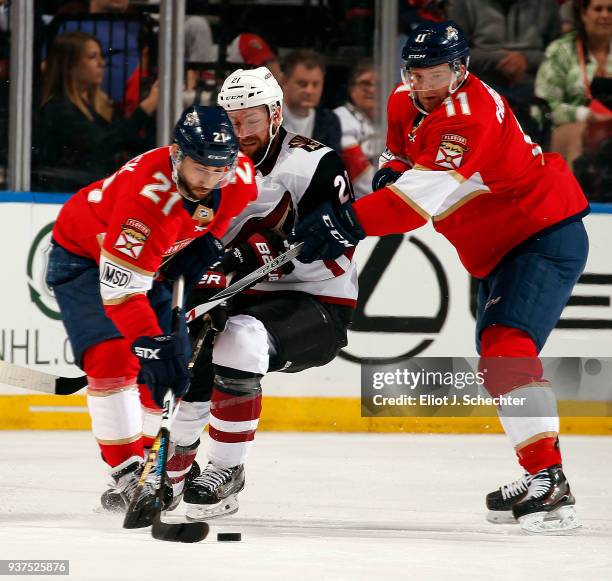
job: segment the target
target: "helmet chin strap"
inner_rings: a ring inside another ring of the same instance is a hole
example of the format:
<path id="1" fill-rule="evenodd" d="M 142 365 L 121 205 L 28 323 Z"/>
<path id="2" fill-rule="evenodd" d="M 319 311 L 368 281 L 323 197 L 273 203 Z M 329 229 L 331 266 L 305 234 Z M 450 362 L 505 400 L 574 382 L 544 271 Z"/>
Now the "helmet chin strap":
<path id="1" fill-rule="evenodd" d="M 268 143 L 265 151 L 260 160 L 256 163 L 254 163 L 254 167 L 257 168 L 264 162 L 268 155 L 273 141 L 277 134 L 280 128 L 282 121 L 282 112 L 280 117 L 280 121 L 275 132 L 274 126 L 272 106 L 268 105 L 269 109 L 270 117 L 270 122 L 268 128 Z M 273 106 L 276 107 L 276 105 Z"/>

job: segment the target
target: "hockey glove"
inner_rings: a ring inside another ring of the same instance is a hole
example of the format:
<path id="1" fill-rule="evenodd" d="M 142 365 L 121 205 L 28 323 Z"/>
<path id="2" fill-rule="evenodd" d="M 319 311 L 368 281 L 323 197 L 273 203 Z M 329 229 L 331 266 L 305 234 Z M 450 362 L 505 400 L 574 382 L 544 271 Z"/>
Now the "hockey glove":
<path id="1" fill-rule="evenodd" d="M 378 170 L 374 175 L 372 182 L 372 186 L 373 192 L 395 182 L 403 173 L 395 171 L 390 167 L 385 167 Z"/>
<path id="2" fill-rule="evenodd" d="M 187 287 L 200 278 L 204 272 L 220 261 L 224 255 L 224 247 L 220 240 L 215 237 L 212 234 L 208 233 L 191 242 L 187 247 L 179 252 L 174 256 L 161 268 L 160 272 L 164 278 L 171 281 L 175 280 L 181 275 L 185 276 Z"/>
<path id="3" fill-rule="evenodd" d="M 137 382 L 146 384 L 151 391 L 154 400 L 158 406 L 162 407 L 165 394 L 170 389 L 178 399 L 188 390 L 190 379 L 190 374 L 187 367 L 189 359 L 190 351 L 186 335 L 173 334 L 153 337 L 145 336 L 137 338 L 132 344 L 132 351 L 139 359 L 141 367 Z"/>
<path id="4" fill-rule="evenodd" d="M 298 223 L 289 242 L 305 242 L 302 250 L 298 257 L 299 262 L 310 263 L 316 260 L 336 259 L 348 249 L 357 245 L 359 241 L 365 238 L 365 233 L 358 221 L 351 204 L 332 205 L 329 201 L 313 211 Z"/>
<path id="5" fill-rule="evenodd" d="M 287 250 L 284 238 L 272 230 L 263 230 L 250 236 L 247 241 L 236 246 L 223 263 L 227 272 L 236 271 L 237 278 L 241 278 L 274 259 Z M 262 282 L 270 282 L 277 281 L 283 276 L 291 273 L 295 268 L 292 263 L 288 262 L 262 278 Z M 239 255 L 240 259 L 236 260 Z"/>
<path id="6" fill-rule="evenodd" d="M 189 296 L 189 306 L 194 307 L 204 303 L 217 293 L 228 287 L 228 281 L 225 273 L 219 266 L 217 269 L 207 271 L 202 277 Z M 210 322 L 210 328 L 215 331 L 220 332 L 224 330 L 227 323 L 228 313 L 228 304 L 225 301 L 204 315 Z M 190 334 L 194 335 L 200 330 L 194 328 L 197 319 L 189 324 Z"/>

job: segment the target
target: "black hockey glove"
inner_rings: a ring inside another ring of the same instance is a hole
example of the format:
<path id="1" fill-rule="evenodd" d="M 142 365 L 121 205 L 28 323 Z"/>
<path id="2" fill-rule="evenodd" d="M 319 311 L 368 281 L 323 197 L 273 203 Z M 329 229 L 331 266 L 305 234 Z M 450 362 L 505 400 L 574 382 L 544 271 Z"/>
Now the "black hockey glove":
<path id="1" fill-rule="evenodd" d="M 187 336 L 182 334 L 175 334 L 152 337 L 146 336 L 137 338 L 132 344 L 132 351 L 139 359 L 141 367 L 137 382 L 146 384 L 151 391 L 154 400 L 158 406 L 162 407 L 165 394 L 170 389 L 178 399 L 188 390 L 190 379 L 190 374 L 187 367 L 190 355 L 190 351 Z"/>
<path id="2" fill-rule="evenodd" d="M 206 302 L 216 294 L 228 287 L 228 279 L 220 265 L 214 270 L 210 270 L 205 273 L 190 294 L 188 303 L 191 308 Z M 209 320 L 211 329 L 218 332 L 222 332 L 227 324 L 228 312 L 227 314 L 228 307 L 227 303 L 223 302 L 203 316 Z M 193 326 L 197 319 L 193 322 L 189 323 L 189 329 L 192 336 L 196 334 L 195 326 Z"/>
<path id="3" fill-rule="evenodd" d="M 403 173 L 395 171 L 390 167 L 386 167 L 381 169 L 380 169 L 374 174 L 372 182 L 372 190 L 375 191 L 395 182 Z"/>
<path id="4" fill-rule="evenodd" d="M 272 230 L 263 230 L 250 236 L 247 241 L 237 245 L 227 255 L 223 262 L 223 266 L 227 272 L 235 272 L 237 279 L 241 278 L 276 258 L 287 250 L 284 238 Z M 262 282 L 278 281 L 281 277 L 291 273 L 295 268 L 292 263 L 288 262 L 262 278 Z"/>
<path id="5" fill-rule="evenodd" d="M 359 241 L 365 238 L 365 233 L 358 221 L 351 204 L 332 205 L 330 202 L 326 202 L 299 221 L 289 242 L 305 242 L 302 250 L 298 257 L 299 262 L 310 263 L 316 260 L 336 259 L 348 249 L 357 245 Z"/>
<path id="6" fill-rule="evenodd" d="M 219 262 L 224 257 L 224 248 L 222 242 L 211 234 L 207 233 L 191 242 L 187 247 L 179 252 L 163 265 L 160 271 L 164 278 L 171 281 L 175 280 L 182 274 L 185 278 L 188 287 L 200 278 L 202 274 Z"/>

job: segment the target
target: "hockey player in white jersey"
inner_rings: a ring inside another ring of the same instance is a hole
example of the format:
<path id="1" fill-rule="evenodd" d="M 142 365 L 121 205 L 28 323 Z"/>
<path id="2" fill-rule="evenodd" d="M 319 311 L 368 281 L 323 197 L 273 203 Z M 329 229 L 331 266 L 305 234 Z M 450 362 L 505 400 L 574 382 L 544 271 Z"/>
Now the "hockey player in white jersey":
<path id="1" fill-rule="evenodd" d="M 238 511 L 236 494 L 243 489 L 245 479 L 243 465 L 252 446 L 260 415 L 263 375 L 273 371 L 291 373 L 326 364 L 347 344 L 347 332 L 357 300 L 357 274 L 351 250 L 333 261 L 317 261 L 308 265 L 297 262 L 272 273 L 263 281 L 236 298 L 228 309 L 226 321 L 223 311 L 212 314 L 213 326 L 217 330 L 213 348 L 203 351 L 194 369 L 192 387 L 180 406 L 172 429 L 175 451 L 168 463 L 168 474 L 173 486 L 172 507 L 177 505 L 183 491 L 189 517 L 202 520 Z M 281 127 L 283 93 L 267 67 L 251 70 L 237 70 L 226 79 L 217 100 L 230 116 L 242 151 L 254 160 L 259 196 L 231 224 L 222 242 L 231 249 L 217 271 L 208 273 L 190 300 L 196 304 L 226 285 L 226 276 L 234 271 L 241 275 L 256 268 L 286 249 L 284 241 L 299 220 L 325 201 L 339 204 L 352 199 L 352 186 L 340 157 L 331 149 L 311 139 L 290 133 Z M 194 460 L 202 431 L 207 423 L 209 428 L 208 464 L 199 476 Z"/>

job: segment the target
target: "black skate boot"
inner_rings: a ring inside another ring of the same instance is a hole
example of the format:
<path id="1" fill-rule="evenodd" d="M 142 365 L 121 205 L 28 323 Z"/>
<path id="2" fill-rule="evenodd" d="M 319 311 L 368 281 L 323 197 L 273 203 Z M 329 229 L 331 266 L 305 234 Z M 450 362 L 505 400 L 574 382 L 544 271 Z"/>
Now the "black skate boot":
<path id="1" fill-rule="evenodd" d="M 575 499 L 560 464 L 544 469 L 533 475 L 525 497 L 512 506 L 513 515 L 518 521 L 522 530 L 529 534 L 567 534 L 575 532 L 581 525 L 577 518 L 574 507 Z"/>
<path id="2" fill-rule="evenodd" d="M 101 504 L 103 509 L 112 512 L 125 512 L 134 494 L 142 471 L 143 463 L 143 459 L 137 456 L 133 456 L 109 472 L 114 481 L 110 484 L 109 489 L 102 493 L 101 498 Z"/>
<path id="3" fill-rule="evenodd" d="M 509 484 L 503 485 L 497 490 L 486 495 L 486 505 L 489 511 L 486 518 L 489 522 L 497 524 L 511 524 L 517 522 L 512 512 L 512 508 L 515 503 L 523 499 L 527 493 L 528 487 L 533 477 L 526 472 L 521 478 Z"/>
<path id="4" fill-rule="evenodd" d="M 230 468 L 219 467 L 209 462 L 201 474 L 185 487 L 184 498 L 185 503 L 192 505 L 188 507 L 186 514 L 189 520 L 208 520 L 212 518 L 234 514 L 239 508 L 237 494 L 244 488 L 245 478 L 243 465 Z"/>

